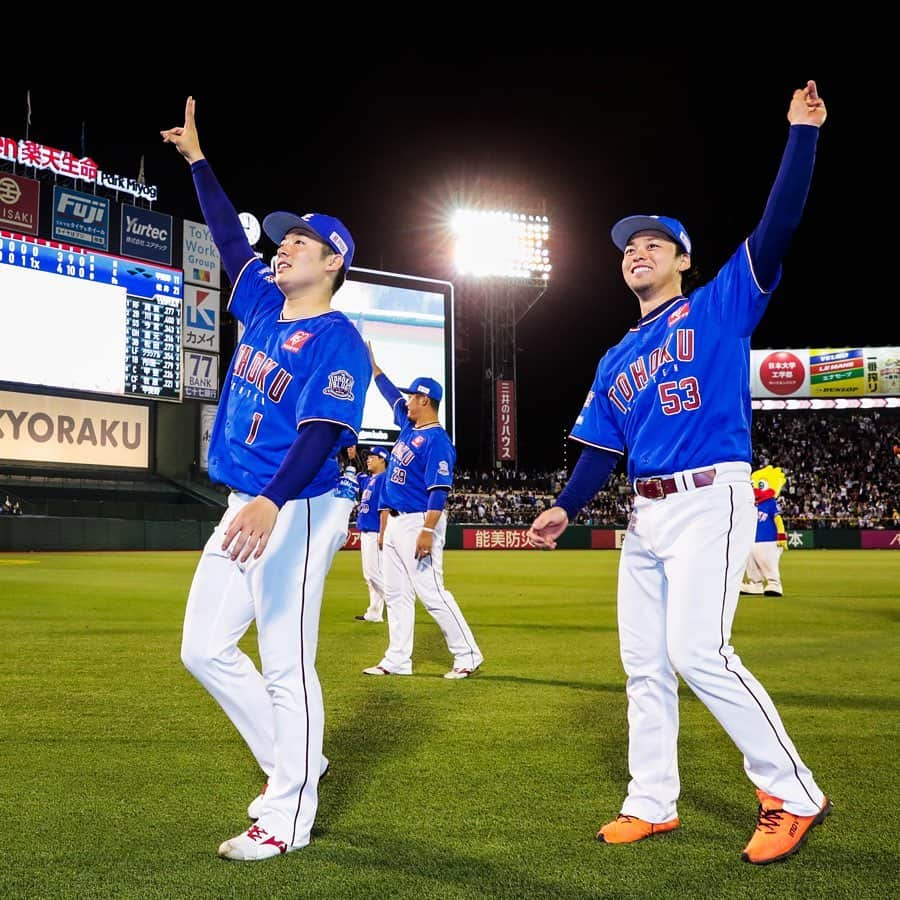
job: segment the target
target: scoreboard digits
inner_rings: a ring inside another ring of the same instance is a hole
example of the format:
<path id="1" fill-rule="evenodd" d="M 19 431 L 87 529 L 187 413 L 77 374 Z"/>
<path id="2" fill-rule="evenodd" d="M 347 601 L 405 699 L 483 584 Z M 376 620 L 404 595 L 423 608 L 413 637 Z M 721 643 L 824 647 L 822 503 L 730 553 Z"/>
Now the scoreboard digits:
<path id="1" fill-rule="evenodd" d="M 126 306 L 122 380 L 122 394 L 179 401 L 181 397 L 181 340 L 183 289 L 183 273 L 178 269 L 128 259 L 43 239 L 0 231 L 0 264 L 91 282 L 119 286 L 124 289 Z"/>

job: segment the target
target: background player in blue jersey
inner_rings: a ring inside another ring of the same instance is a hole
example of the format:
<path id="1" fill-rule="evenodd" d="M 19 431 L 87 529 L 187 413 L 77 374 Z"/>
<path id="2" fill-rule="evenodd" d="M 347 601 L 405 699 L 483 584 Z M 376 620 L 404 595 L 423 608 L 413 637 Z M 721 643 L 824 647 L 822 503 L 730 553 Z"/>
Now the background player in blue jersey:
<path id="1" fill-rule="evenodd" d="M 235 860 L 262 860 L 307 845 L 317 808 L 317 783 L 327 764 L 322 754 L 324 716 L 321 689 L 315 666 L 320 609 L 325 577 L 335 554 L 345 541 L 353 500 L 335 497 L 338 450 L 354 443 L 372 370 L 368 350 L 352 323 L 330 305 L 355 252 L 351 235 L 339 220 L 322 214 L 271 213 L 263 228 L 278 247 L 274 272 L 255 257 L 234 209 L 201 152 L 194 119 L 195 101 L 188 97 L 184 126 L 160 132 L 189 161 L 202 210 L 234 287 L 228 309 L 245 324 L 242 339 L 226 374 L 209 449 L 209 476 L 232 487 L 227 511 L 205 547 L 189 593 L 183 631 L 182 660 L 224 709 L 269 779 L 263 796 L 250 805 L 258 821 L 245 832 L 220 844 L 219 856 Z M 255 618 L 262 673 L 237 644 Z"/>
<path id="2" fill-rule="evenodd" d="M 369 591 L 369 606 L 364 614 L 355 616 L 357 620 L 382 623 L 385 603 L 382 564 L 382 550 L 379 544 L 379 534 L 381 530 L 381 518 L 379 507 L 384 481 L 383 475 L 387 468 L 390 452 L 386 447 L 373 447 L 368 453 L 366 460 L 367 473 L 359 477 L 360 493 L 356 527 L 360 534 L 360 545 L 363 576 Z"/>
<path id="3" fill-rule="evenodd" d="M 627 450 L 629 475 L 637 494 L 621 553 L 618 589 L 618 614 L 621 655 L 627 678 L 630 783 L 620 816 L 600 829 L 597 838 L 606 843 L 628 843 L 678 827 L 678 673 L 712 712 L 744 755 L 745 771 L 758 790 L 758 827 L 742 854 L 744 860 L 762 865 L 794 853 L 832 808 L 793 745 L 769 696 L 730 646 L 730 632 L 757 519 L 751 484 L 749 339 L 779 281 L 781 261 L 800 220 L 811 179 L 818 134 L 827 112 L 812 80 L 793 94 L 787 116 L 791 126 L 783 159 L 760 223 L 710 282 L 685 296 L 682 279 L 691 265 L 692 243 L 682 223 L 663 216 L 629 216 L 613 226 L 612 241 L 622 252 L 623 279 L 639 300 L 641 319 L 599 362 L 596 376 L 571 436 L 585 445 L 571 479 L 553 506 L 536 517 L 529 534 L 536 545 L 552 548 L 568 523 L 604 483 L 619 457 Z"/>
<path id="4" fill-rule="evenodd" d="M 380 663 L 364 670 L 367 675 L 411 675 L 416 594 L 440 627 L 453 659 L 453 668 L 443 676 L 449 680 L 470 677 L 483 662 L 483 656 L 453 595 L 445 588 L 443 578 L 443 556 L 447 519 L 444 509 L 452 482 L 456 453 L 449 435 L 439 423 L 438 412 L 443 393 L 441 385 L 432 378 L 416 378 L 408 388 L 397 389 L 371 358 L 377 386 L 393 410 L 394 420 L 401 432 L 391 451 L 380 502 L 384 526 L 382 565 L 389 630 L 389 646 Z M 405 403 L 400 390 L 409 395 Z"/>

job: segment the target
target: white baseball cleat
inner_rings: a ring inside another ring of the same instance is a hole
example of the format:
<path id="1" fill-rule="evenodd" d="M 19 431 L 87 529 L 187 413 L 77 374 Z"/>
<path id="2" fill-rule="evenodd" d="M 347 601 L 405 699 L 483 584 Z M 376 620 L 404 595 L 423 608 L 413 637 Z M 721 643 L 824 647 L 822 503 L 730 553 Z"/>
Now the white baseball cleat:
<path id="1" fill-rule="evenodd" d="M 244 833 L 222 843 L 218 849 L 217 855 L 221 858 L 236 861 L 258 861 L 275 857 L 297 848 L 288 846 L 285 842 L 279 839 L 258 824 L 254 824 Z"/>
<path id="2" fill-rule="evenodd" d="M 457 667 L 454 668 L 443 676 L 446 679 L 457 680 L 467 678 L 473 675 L 478 671 L 479 667 L 477 666 L 473 668 Z"/>
<path id="3" fill-rule="evenodd" d="M 259 818 L 264 806 L 265 796 L 268 786 L 268 780 L 259 794 L 248 806 L 247 814 L 250 819 L 255 821 Z M 322 757 L 323 767 L 319 777 L 320 782 L 328 774 L 330 767 L 330 762 L 324 757 Z"/>
<path id="4" fill-rule="evenodd" d="M 399 672 L 391 671 L 379 665 L 378 665 L 363 669 L 363 674 L 376 676 L 393 675 L 411 675 L 413 672 Z"/>

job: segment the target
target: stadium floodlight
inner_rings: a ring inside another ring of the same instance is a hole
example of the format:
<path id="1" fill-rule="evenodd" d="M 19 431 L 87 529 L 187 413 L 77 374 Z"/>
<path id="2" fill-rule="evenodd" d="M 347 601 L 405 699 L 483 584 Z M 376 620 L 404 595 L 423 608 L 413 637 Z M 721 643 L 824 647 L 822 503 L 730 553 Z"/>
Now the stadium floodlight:
<path id="1" fill-rule="evenodd" d="M 547 215 L 496 211 L 460 209 L 453 214 L 451 225 L 455 241 L 455 263 L 457 271 L 462 275 L 480 278 L 493 278 L 508 279 L 515 282 L 547 286 L 552 268 L 549 249 L 550 223 Z"/>

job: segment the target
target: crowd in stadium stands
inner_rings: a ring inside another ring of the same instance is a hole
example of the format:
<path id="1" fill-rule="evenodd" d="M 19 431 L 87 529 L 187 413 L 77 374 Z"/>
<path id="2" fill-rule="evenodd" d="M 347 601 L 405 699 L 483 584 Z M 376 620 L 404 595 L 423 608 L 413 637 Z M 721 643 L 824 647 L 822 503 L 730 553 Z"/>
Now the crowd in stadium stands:
<path id="1" fill-rule="evenodd" d="M 869 528 L 900 528 L 900 431 L 896 417 L 888 418 L 876 411 L 860 414 L 843 411 L 827 415 L 767 412 L 753 417 L 754 469 L 769 464 L 782 467 L 788 478 L 780 502 L 783 517 L 790 530 L 836 527 Z M 514 526 L 529 526 L 538 513 L 551 505 L 565 483 L 566 471 L 529 474 L 523 471 L 501 470 L 491 473 L 459 470 L 448 503 L 450 522 Z M 632 492 L 621 464 L 606 486 L 575 520 L 577 524 L 625 527 L 631 511 Z"/>
<path id="2" fill-rule="evenodd" d="M 764 412 L 753 415 L 754 469 L 770 464 L 783 468 L 788 480 L 780 498 L 781 513 L 789 530 L 836 527 L 900 529 L 900 416 L 872 410 L 865 413 L 835 411 L 824 414 Z M 566 469 L 536 472 L 503 468 L 488 473 L 458 468 L 447 506 L 450 523 L 518 527 L 529 527 L 537 514 L 552 504 L 567 481 Z M 623 459 L 605 487 L 576 518 L 576 524 L 625 528 L 631 511 L 633 492 L 627 481 Z M 13 494 L 0 503 L 0 515 L 35 514 Z M 226 495 L 228 488 L 210 483 L 204 473 L 196 472 L 196 480 Z"/>

